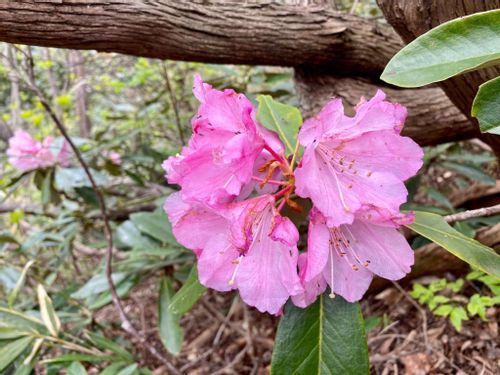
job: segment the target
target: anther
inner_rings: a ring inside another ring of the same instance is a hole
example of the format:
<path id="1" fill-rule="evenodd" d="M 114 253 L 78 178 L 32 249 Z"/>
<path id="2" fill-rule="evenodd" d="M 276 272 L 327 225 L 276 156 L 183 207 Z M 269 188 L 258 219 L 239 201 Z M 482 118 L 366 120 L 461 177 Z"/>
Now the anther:
<path id="1" fill-rule="evenodd" d="M 332 291 L 331 292 L 329 295 L 329 298 L 333 298 L 332 299 L 336 297 L 335 293 Z"/>
<path id="2" fill-rule="evenodd" d="M 352 269 L 355 271 L 359 270 L 359 267 L 356 265 L 352 265 Z"/>

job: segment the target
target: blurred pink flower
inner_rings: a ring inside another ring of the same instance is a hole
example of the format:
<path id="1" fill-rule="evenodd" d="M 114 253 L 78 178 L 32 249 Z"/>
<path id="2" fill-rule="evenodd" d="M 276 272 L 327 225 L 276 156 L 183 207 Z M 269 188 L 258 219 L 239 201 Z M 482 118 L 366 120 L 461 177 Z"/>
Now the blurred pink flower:
<path id="1" fill-rule="evenodd" d="M 344 224 L 338 227 L 328 226 L 326 218 L 314 207 L 310 212 L 310 217 L 308 237 L 308 247 L 305 260 L 301 265 L 300 275 L 305 291 L 303 295 L 294 297 L 294 303 L 301 307 L 305 307 L 314 301 L 316 296 L 323 293 L 328 283 L 331 290 L 331 296 L 338 294 L 350 302 L 359 301 L 368 288 L 374 274 L 390 280 L 397 280 L 403 277 L 409 272 L 414 262 L 414 254 L 403 235 L 394 227 L 376 224 L 368 221 L 355 219 L 352 224 Z"/>
<path id="2" fill-rule="evenodd" d="M 23 130 L 19 129 L 15 131 L 14 136 L 9 139 L 9 147 L 7 151 L 9 158 L 9 162 L 17 169 L 21 171 L 26 171 L 53 166 L 58 163 L 65 166 L 69 163 L 69 146 L 65 140 L 60 149 L 55 148 L 53 137 L 47 137 L 41 142 L 34 140 L 31 135 Z"/>
<path id="3" fill-rule="evenodd" d="M 102 154 L 105 158 L 109 159 L 111 162 L 112 163 L 116 165 L 121 165 L 122 161 L 121 159 L 121 155 L 115 151 L 107 151 L 107 150 L 102 153 Z"/>
<path id="4" fill-rule="evenodd" d="M 385 101 L 385 95 L 380 89 L 370 101 L 361 101 L 357 108 L 356 115 L 352 118 L 344 115 L 341 99 L 332 100 L 324 107 L 319 114 L 304 123 L 299 134 L 299 139 L 305 150 L 302 161 L 295 172 L 296 182 L 296 191 L 299 196 L 311 198 L 314 204 L 325 216 L 330 227 L 353 222 L 355 213 L 365 210 L 371 211 L 383 221 L 387 221 L 399 213 L 399 206 L 406 201 L 407 193 L 403 181 L 414 175 L 422 165 L 423 150 L 412 140 L 399 134 L 406 116 L 406 110 L 403 106 Z"/>

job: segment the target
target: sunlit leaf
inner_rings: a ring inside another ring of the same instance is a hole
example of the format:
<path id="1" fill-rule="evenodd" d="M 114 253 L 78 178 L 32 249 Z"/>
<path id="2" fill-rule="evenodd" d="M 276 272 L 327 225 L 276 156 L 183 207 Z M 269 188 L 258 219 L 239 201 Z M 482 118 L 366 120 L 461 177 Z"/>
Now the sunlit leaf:
<path id="1" fill-rule="evenodd" d="M 60 321 L 53 307 L 52 302 L 45 290 L 43 286 L 40 283 L 37 288 L 38 302 L 40 307 L 40 311 L 42 319 L 52 336 L 57 337 L 60 329 L 61 325 Z"/>
<path id="2" fill-rule="evenodd" d="M 500 135 L 500 76 L 481 85 L 475 98 L 472 106 L 471 115 L 479 120 L 480 131 Z"/>
<path id="3" fill-rule="evenodd" d="M 458 74 L 500 61 L 500 10 L 493 10 L 458 18 L 442 24 L 422 35 L 406 46 L 393 57 L 382 74 L 381 79 L 389 83 L 403 87 L 418 87 L 431 83 L 444 80 Z"/>
<path id="4" fill-rule="evenodd" d="M 500 277 L 500 255 L 496 254 L 492 249 L 464 235 L 451 227 L 441 216 L 427 212 L 415 212 L 415 223 L 406 226 L 409 228 L 439 245 L 454 255 L 473 266 L 489 274 Z"/>
<path id="5" fill-rule="evenodd" d="M 300 111 L 295 107 L 278 102 L 268 95 L 262 95 L 256 98 L 259 103 L 257 114 L 258 121 L 265 127 L 277 133 L 285 145 L 286 149 L 286 155 L 290 155 L 293 154 L 297 139 L 299 129 L 302 124 L 302 117 Z"/>

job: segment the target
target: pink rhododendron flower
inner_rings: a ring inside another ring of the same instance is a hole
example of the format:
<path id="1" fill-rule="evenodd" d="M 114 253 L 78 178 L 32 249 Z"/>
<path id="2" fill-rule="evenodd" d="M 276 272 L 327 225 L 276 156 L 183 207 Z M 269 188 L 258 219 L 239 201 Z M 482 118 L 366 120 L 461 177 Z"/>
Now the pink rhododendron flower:
<path id="1" fill-rule="evenodd" d="M 239 195 L 243 186 L 251 181 L 255 161 L 261 153 L 265 144 L 263 135 L 254 118 L 254 108 L 251 102 L 242 94 L 238 94 L 232 90 L 218 91 L 202 81 L 200 77 L 196 75 L 193 91 L 200 103 L 197 115 L 192 120 L 193 135 L 190 140 L 188 146 L 183 149 L 180 155 L 167 159 L 163 164 L 169 183 L 179 184 L 182 188 L 182 194 L 185 198 L 198 200 L 211 204 L 231 201 Z"/>
<path id="2" fill-rule="evenodd" d="M 183 201 L 179 193 L 175 193 L 166 200 L 165 209 L 173 226 L 173 233 L 181 244 L 196 251 L 198 258 L 198 273 L 200 282 L 205 286 L 221 291 L 238 289 L 243 301 L 263 312 L 277 314 L 290 296 L 303 292 L 297 273 L 297 251 L 298 231 L 288 218 L 280 216 L 274 205 L 275 201 L 271 194 L 228 205 L 221 209 L 214 210 L 198 203 L 191 205 Z"/>
<path id="3" fill-rule="evenodd" d="M 41 142 L 34 140 L 31 135 L 23 130 L 17 129 L 13 137 L 9 138 L 9 147 L 7 151 L 9 158 L 9 162 L 17 169 L 21 171 L 27 171 L 35 169 L 49 167 L 59 163 L 63 165 L 67 165 L 69 161 L 69 146 L 65 141 L 59 150 L 55 147 L 53 138 L 49 136 Z"/>
<path id="4" fill-rule="evenodd" d="M 163 165 L 169 182 L 179 184 L 182 190 L 169 196 L 164 206 L 172 226 L 173 234 L 182 245 L 194 251 L 197 257 L 198 276 L 201 284 L 219 291 L 238 290 L 243 301 L 263 312 L 279 314 L 290 296 L 297 306 L 306 307 L 330 286 L 332 298 L 337 293 L 352 302 L 361 299 L 375 274 L 394 281 L 408 273 L 413 263 L 413 252 L 397 228 L 413 221 L 414 215 L 401 213 L 399 207 L 406 200 L 407 192 L 403 182 L 415 174 L 422 164 L 422 150 L 410 139 L 399 135 L 407 113 L 405 107 L 385 101 L 385 95 L 380 91 L 369 101 L 361 100 L 353 118 L 344 115 L 341 100 L 333 100 L 315 117 L 306 121 L 300 130 L 299 139 L 305 150 L 297 168 L 292 170 L 297 155 L 285 157 L 284 146 L 277 134 L 262 127 L 255 119 L 255 109 L 245 97 L 231 90 L 217 91 L 196 76 L 193 92 L 201 104 L 196 117 L 192 120 L 193 134 L 188 144 L 178 156 L 169 158 Z M 300 235 L 294 223 L 279 212 L 287 205 L 291 210 L 300 211 L 309 204 L 296 200 L 295 191 L 300 197 L 312 199 L 313 207 L 310 211 L 307 250 L 299 255 L 297 245 Z"/>
<path id="5" fill-rule="evenodd" d="M 423 153 L 420 147 L 410 138 L 399 136 L 406 114 L 406 109 L 402 106 L 385 101 L 385 94 L 380 90 L 369 102 L 363 101 L 358 105 L 356 114 L 353 118 L 344 116 L 342 103 L 340 99 L 331 100 L 318 115 L 304 123 L 299 134 L 299 139 L 305 150 L 301 163 L 295 172 L 296 182 L 296 191 L 299 196 L 311 198 L 314 204 L 325 216 L 330 227 L 353 222 L 356 211 L 372 210 L 378 214 L 382 220 L 388 220 L 399 213 L 399 206 L 406 201 L 407 192 L 403 181 L 414 175 L 421 166 Z"/>
<path id="6" fill-rule="evenodd" d="M 336 292 L 350 302 L 358 301 L 368 289 L 374 274 L 387 279 L 394 280 L 402 278 L 409 272 L 414 261 L 414 255 L 412 250 L 404 237 L 396 228 L 378 225 L 368 221 L 355 219 L 352 224 L 344 224 L 338 227 L 329 226 L 326 219 L 319 210 L 313 208 L 310 213 L 307 256 L 306 261 L 302 263 L 300 274 L 305 290 L 305 296 L 294 297 L 294 302 L 299 306 L 304 307 L 314 301 L 313 295 L 321 294 L 326 288 L 326 284 L 330 286 L 332 298 Z"/>

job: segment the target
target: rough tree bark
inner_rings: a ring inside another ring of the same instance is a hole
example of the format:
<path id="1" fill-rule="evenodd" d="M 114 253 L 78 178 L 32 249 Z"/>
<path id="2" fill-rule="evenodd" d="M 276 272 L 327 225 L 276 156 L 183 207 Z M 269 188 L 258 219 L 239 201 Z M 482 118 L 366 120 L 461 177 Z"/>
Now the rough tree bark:
<path id="1" fill-rule="evenodd" d="M 308 65 L 311 73 L 320 67 L 328 67 L 337 74 L 378 78 L 389 59 L 403 46 L 401 39 L 388 25 L 335 11 L 328 2 L 309 6 L 277 4 L 269 0 L 256 3 L 243 2 L 233 3 L 214 0 L 200 1 L 147 0 L 135 1 L 120 0 L 101 2 L 86 0 L 46 0 L 42 2 L 33 0 L 0 1 L 0 39 L 7 42 L 55 47 L 117 52 L 148 57 L 221 63 L 263 64 L 291 66 Z M 433 91 L 434 103 L 424 101 L 430 91 L 411 90 L 415 97 L 414 101 L 401 91 L 404 103 L 423 103 L 414 113 L 425 114 L 431 122 L 425 125 L 411 113 L 406 131 L 422 144 L 434 144 L 451 140 L 469 138 L 478 133 L 473 123 L 464 121 L 437 90 Z M 446 111 L 446 120 L 440 121 L 443 107 Z M 328 97 L 316 97 L 318 102 L 324 102 Z M 353 96 L 343 95 L 350 103 Z M 414 130 L 413 123 L 419 124 Z M 427 131 L 432 126 L 433 132 Z"/>
<path id="2" fill-rule="evenodd" d="M 396 0 L 377 0 L 387 20 L 396 30 L 407 44 L 420 35 L 442 23 L 458 17 L 478 12 L 500 8 L 500 0 L 418 0 L 414 1 Z M 477 92 L 479 85 L 500 75 L 500 67 L 499 65 L 464 74 L 439 83 L 452 102 L 478 127 L 477 121 L 470 116 L 471 109 L 473 100 Z M 500 158 L 500 136 L 484 134 L 481 138 L 491 146 Z"/>

